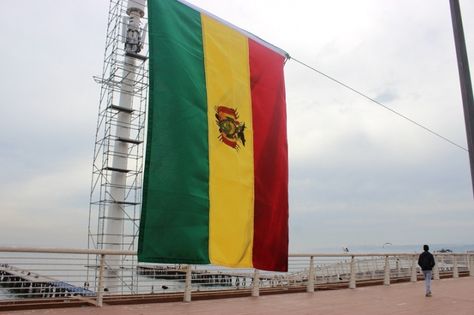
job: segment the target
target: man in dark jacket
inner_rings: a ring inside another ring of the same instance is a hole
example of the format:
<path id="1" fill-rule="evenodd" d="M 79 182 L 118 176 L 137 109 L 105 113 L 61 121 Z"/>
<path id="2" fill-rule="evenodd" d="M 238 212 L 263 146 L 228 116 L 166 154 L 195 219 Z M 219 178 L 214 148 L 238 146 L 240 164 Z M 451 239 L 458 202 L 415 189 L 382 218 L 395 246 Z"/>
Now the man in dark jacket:
<path id="1" fill-rule="evenodd" d="M 433 256 L 429 251 L 429 245 L 425 245 L 423 246 L 424 252 L 420 254 L 418 262 L 418 264 L 421 268 L 423 272 L 425 280 L 425 283 L 426 297 L 431 297 L 432 295 L 431 290 L 431 286 L 432 270 L 435 265 L 435 261 Z"/>

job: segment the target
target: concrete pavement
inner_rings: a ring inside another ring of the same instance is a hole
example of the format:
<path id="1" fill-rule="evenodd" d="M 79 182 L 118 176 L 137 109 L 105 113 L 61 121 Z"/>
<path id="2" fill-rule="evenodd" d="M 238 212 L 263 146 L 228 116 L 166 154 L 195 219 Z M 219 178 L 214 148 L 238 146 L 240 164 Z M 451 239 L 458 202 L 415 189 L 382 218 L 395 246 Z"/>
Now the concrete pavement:
<path id="1" fill-rule="evenodd" d="M 18 315 L 22 314 L 35 315 L 126 315 L 187 314 L 191 315 L 214 314 L 236 315 L 253 314 L 289 314 L 293 315 L 304 314 L 313 314 L 336 315 L 340 314 L 361 315 L 377 314 L 404 315 L 412 314 L 421 315 L 474 315 L 474 276 L 455 279 L 446 279 L 433 281 L 433 297 L 429 298 L 424 296 L 424 282 L 394 284 L 390 286 L 376 286 L 310 293 L 299 293 L 261 296 L 257 298 L 251 297 L 211 300 L 194 301 L 190 303 L 176 302 L 152 304 L 113 306 L 106 306 L 102 308 L 88 307 L 59 309 L 0 312 L 1 315 L 7 314 Z"/>

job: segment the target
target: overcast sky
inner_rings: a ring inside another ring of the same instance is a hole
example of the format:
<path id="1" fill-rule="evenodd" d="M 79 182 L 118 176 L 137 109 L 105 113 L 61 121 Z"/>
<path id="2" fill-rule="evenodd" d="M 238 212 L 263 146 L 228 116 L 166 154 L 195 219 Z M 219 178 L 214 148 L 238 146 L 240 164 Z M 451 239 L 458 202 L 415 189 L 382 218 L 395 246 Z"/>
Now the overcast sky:
<path id="1" fill-rule="evenodd" d="M 471 186 L 467 152 L 439 139 L 391 113 L 290 60 L 286 65 L 286 69 L 290 170 L 290 252 L 314 251 L 320 248 L 362 245 L 381 246 L 387 241 L 395 245 L 431 243 L 474 244 L 474 204 Z M 9 0 L 0 21 L 2 32 L 0 55 L 0 105 L 2 120 L 0 127 L 0 188 L 1 212 L 0 245 L 86 247 L 91 166 L 98 109 L 99 87 L 91 77 L 101 73 L 108 6 L 108 0 Z M 286 50 L 289 54 L 346 83 L 465 147 L 466 143 L 465 130 L 448 0 L 296 0 L 290 1 L 190 0 L 195 4 L 245 29 Z M 463 0 L 461 5 L 471 67 L 474 73 L 474 1 Z"/>

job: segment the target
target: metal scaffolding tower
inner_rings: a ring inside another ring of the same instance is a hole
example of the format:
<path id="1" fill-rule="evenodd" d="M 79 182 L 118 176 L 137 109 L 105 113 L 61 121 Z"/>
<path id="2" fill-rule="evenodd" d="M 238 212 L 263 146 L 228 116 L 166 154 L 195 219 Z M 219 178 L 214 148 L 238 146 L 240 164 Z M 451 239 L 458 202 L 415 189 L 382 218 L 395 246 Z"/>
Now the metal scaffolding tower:
<path id="1" fill-rule="evenodd" d="M 88 247 L 97 249 L 135 250 L 139 228 L 144 144 L 146 109 L 148 90 L 148 48 L 146 37 L 145 0 L 110 0 L 102 76 L 94 78 L 101 86 L 93 163 L 90 199 L 88 237 Z M 107 258 L 105 273 L 105 289 L 112 293 L 119 293 L 124 290 L 135 291 L 136 279 L 132 271 L 136 261 L 130 257 Z M 98 258 L 94 256 L 89 261 L 93 281 L 96 287 Z"/>

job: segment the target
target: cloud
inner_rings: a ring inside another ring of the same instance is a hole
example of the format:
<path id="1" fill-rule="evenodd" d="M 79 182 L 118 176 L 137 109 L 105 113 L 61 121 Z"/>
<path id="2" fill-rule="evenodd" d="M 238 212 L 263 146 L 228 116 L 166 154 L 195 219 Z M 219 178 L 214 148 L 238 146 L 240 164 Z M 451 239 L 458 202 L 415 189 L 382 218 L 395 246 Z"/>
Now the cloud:
<path id="1" fill-rule="evenodd" d="M 405 244 L 427 240 L 443 243 L 470 243 L 474 236 L 474 216 L 467 153 L 451 145 L 290 59 L 285 66 L 286 78 L 290 167 L 290 241 L 292 251 L 305 251 L 320 247 L 378 243 L 382 240 Z M 0 50 L 0 85 L 2 117 L 0 147 L 0 196 L 3 202 L 1 215 L 9 221 L 0 231 L 2 244 L 31 244 L 83 246 L 86 239 L 91 162 L 98 107 L 99 88 L 90 77 L 101 72 L 107 17 L 108 1 L 91 0 L 76 2 L 44 0 L 40 1 L 11 2 L 9 10 L 22 14 L 4 16 L 0 22 L 8 49 Z M 193 0 L 192 2 L 288 51 L 292 56 L 353 87 L 464 146 L 466 141 L 448 3 L 442 0 L 413 2 L 409 0 L 319 1 L 294 0 L 289 6 L 288 1 L 243 1 Z M 474 2 L 461 1 L 471 70 L 474 58 Z"/>
<path id="2" fill-rule="evenodd" d="M 84 247 L 87 235 L 88 202 L 90 175 L 90 163 L 84 163 L 84 159 L 70 159 L 59 168 L 47 170 L 43 169 L 38 174 L 32 174 L 27 178 L 20 181 L 10 181 L 8 185 L 3 185 L 0 195 L 2 201 L 2 221 L 7 223 L 0 230 L 0 237 L 4 244 L 16 244 L 18 240 L 24 245 L 60 246 L 79 246 Z"/>
<path id="3" fill-rule="evenodd" d="M 395 92 L 389 89 L 386 89 L 377 94 L 377 95 L 374 99 L 381 103 L 385 105 L 398 99 L 399 99 L 399 95 Z"/>

